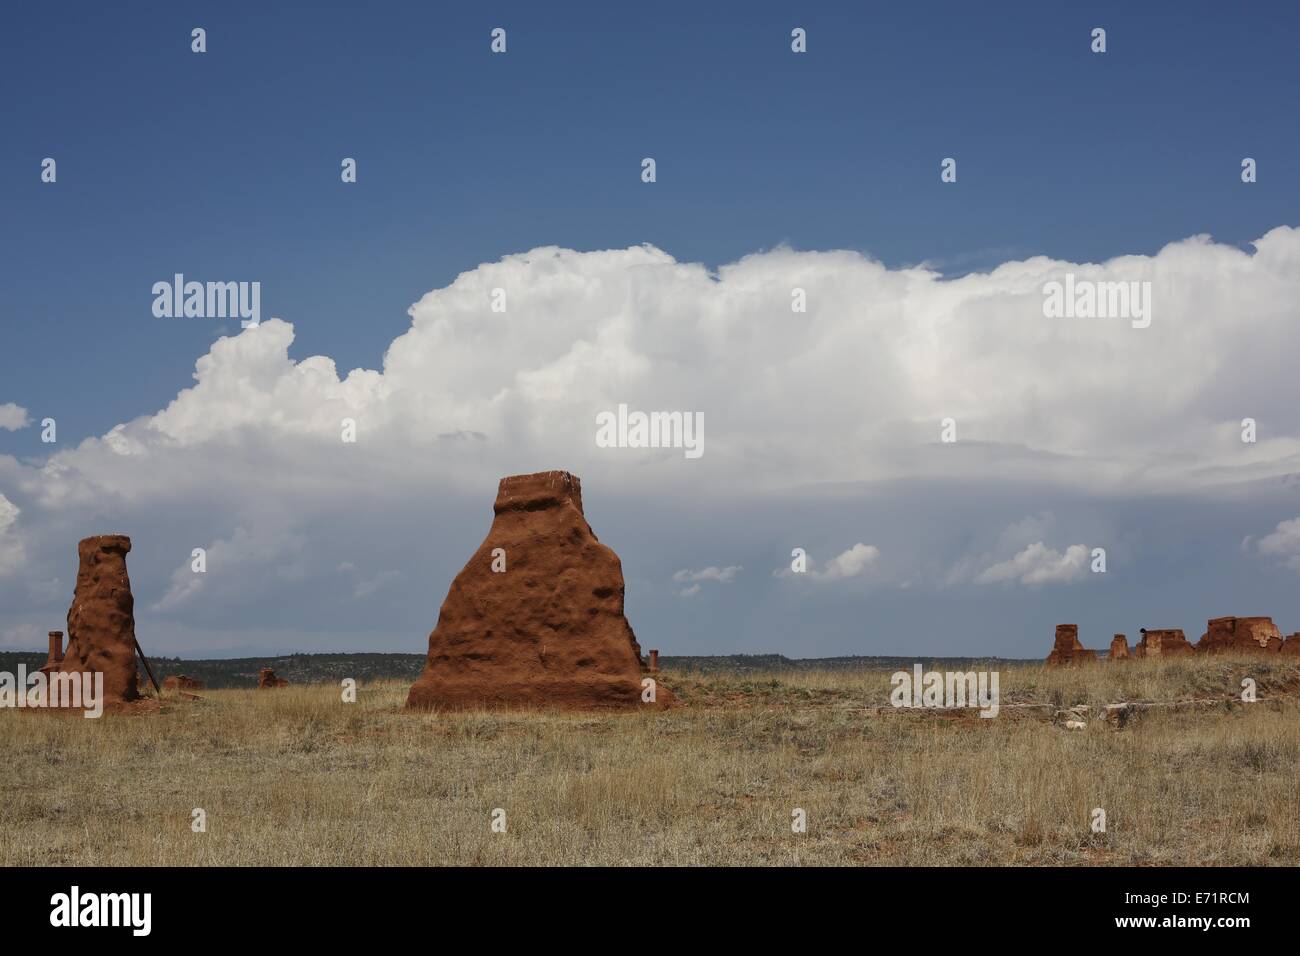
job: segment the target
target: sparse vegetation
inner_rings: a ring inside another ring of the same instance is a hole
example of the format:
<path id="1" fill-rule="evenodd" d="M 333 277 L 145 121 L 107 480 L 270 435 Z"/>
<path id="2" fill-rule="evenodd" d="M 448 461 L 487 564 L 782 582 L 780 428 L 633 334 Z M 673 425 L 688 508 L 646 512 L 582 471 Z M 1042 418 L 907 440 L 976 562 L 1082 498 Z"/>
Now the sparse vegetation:
<path id="1" fill-rule="evenodd" d="M 1300 865 L 1300 661 L 1222 656 L 1050 670 L 1032 664 L 1000 667 L 1003 715 L 990 721 L 965 713 L 888 709 L 889 670 L 663 674 L 683 704 L 664 713 L 402 713 L 407 682 L 363 683 L 357 704 L 342 704 L 338 685 L 296 685 L 279 691 L 214 690 L 196 702 L 168 702 L 159 716 L 94 719 L 0 711 L 0 863 L 5 865 L 488 864 L 1153 864 Z M 1258 681 L 1261 704 L 1147 711 L 1121 728 L 1094 717 L 1083 731 L 1068 731 L 1025 704 L 1098 705 L 1123 700 L 1237 697 L 1243 675 Z M 507 812 L 507 833 L 490 832 L 490 813 L 499 806 Z M 1096 807 L 1106 810 L 1108 832 L 1095 835 L 1088 825 Z M 791 833 L 791 811 L 807 809 L 808 833 Z M 191 833 L 191 810 L 207 811 L 208 833 Z"/>

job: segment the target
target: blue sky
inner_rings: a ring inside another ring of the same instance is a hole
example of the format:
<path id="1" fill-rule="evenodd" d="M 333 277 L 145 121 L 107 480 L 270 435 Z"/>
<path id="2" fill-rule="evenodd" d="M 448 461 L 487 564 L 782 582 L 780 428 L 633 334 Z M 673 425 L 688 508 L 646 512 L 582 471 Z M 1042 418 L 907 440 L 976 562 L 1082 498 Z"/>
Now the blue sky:
<path id="1" fill-rule="evenodd" d="M 198 280 L 260 280 L 263 313 L 293 324 L 292 359 L 326 354 L 339 369 L 380 368 L 386 349 L 411 326 L 409 306 L 483 264 L 545 245 L 591 251 L 651 244 L 679 261 L 715 268 L 765 250 L 852 250 L 895 271 L 925 263 L 951 278 L 1038 256 L 1075 264 L 1143 255 L 1200 233 L 1237 250 L 1300 218 L 1299 7 L 1291 3 L 1024 3 L 862 4 L 28 4 L 4 10 L 0 77 L 8 95 L 0 160 L 0 254 L 5 270 L 0 400 L 58 420 L 61 449 L 162 409 L 193 382 L 195 362 L 236 324 L 153 318 L 151 284 L 179 272 Z M 785 649 L 775 629 L 746 644 L 733 625 L 773 595 L 767 563 L 761 592 L 686 619 L 644 602 L 642 618 L 690 633 L 692 649 Z M 863 608 L 828 600 L 818 652 L 891 651 L 886 638 L 861 649 L 851 625 Z M 464 548 L 452 548 L 396 630 L 432 620 L 443 585 L 482 534 L 471 521 Z M 7 477 L 33 552 L 71 550 L 40 535 L 41 504 L 16 463 Z M 34 468 L 50 452 L 34 427 L 0 432 L 0 455 Z M 1277 506 L 1231 524 L 1231 547 L 1300 513 L 1283 495 Z M 664 570 L 742 562 L 717 544 L 709 557 L 668 556 L 644 573 L 663 587 Z M 1045 491 L 1006 523 L 1048 510 L 1062 523 L 1078 499 Z M 225 541 L 249 514 L 214 520 L 194 533 Z M 1046 621 L 1063 602 L 1037 590 L 1020 600 Z M 86 521 L 129 519 L 107 493 Z M 912 613 L 904 594 L 876 598 L 893 621 Z M 790 29 L 807 29 L 809 53 L 791 54 Z M 341 158 L 357 158 L 359 182 L 340 183 Z M 488 33 L 505 27 L 509 52 L 492 56 Z M 958 183 L 940 183 L 939 161 L 957 158 Z M 1257 406 L 1295 389 L 1261 382 Z M 1239 181 L 1243 156 L 1259 161 L 1259 182 Z M 40 161 L 57 159 L 58 183 L 40 183 Z M 192 27 L 206 28 L 208 53 L 190 52 Z M 1107 29 L 1107 53 L 1090 53 L 1090 30 Z M 658 182 L 640 182 L 640 160 L 656 158 Z M 873 541 L 867 527 L 822 550 Z M 1128 602 L 1138 614 L 1143 590 L 1131 579 Z M 987 650 L 1038 652 L 1030 640 Z M 810 473 L 808 481 L 883 477 Z M 717 542 L 753 521 L 712 529 Z M 1172 366 L 1159 374 L 1194 376 L 1197 368 Z M 1280 595 L 1295 575 L 1271 577 Z M 160 576 L 177 563 L 157 555 Z M 250 488 L 271 481 L 253 470 Z"/>

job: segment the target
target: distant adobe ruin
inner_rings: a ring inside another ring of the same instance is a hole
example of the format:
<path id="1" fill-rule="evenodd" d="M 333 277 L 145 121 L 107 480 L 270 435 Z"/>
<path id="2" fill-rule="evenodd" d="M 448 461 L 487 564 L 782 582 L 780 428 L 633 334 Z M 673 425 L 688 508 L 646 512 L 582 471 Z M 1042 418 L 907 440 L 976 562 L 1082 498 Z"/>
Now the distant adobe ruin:
<path id="1" fill-rule="evenodd" d="M 47 675 L 56 671 L 63 660 L 63 639 L 64 633 L 60 631 L 49 631 L 48 636 L 49 643 L 48 647 L 47 662 L 39 669 L 41 673 Z"/>
<path id="2" fill-rule="evenodd" d="M 1112 640 L 1108 661 L 1186 656 L 1201 653 L 1247 653 L 1300 655 L 1300 632 L 1284 639 L 1271 618 L 1263 616 L 1249 617 L 1225 616 L 1209 620 L 1206 632 L 1196 645 L 1189 643 L 1182 629 L 1141 629 L 1142 639 L 1130 650 L 1125 634 L 1116 634 Z M 1077 625 L 1058 625 L 1054 645 L 1046 661 L 1050 666 L 1095 660 L 1095 653 L 1083 647 L 1078 638 Z"/>
<path id="3" fill-rule="evenodd" d="M 289 685 L 289 681 L 284 678 L 278 677 L 271 668 L 261 668 L 259 674 L 258 689 L 272 689 L 285 687 Z"/>
<path id="4" fill-rule="evenodd" d="M 168 691 L 177 691 L 190 692 L 202 690 L 206 687 L 203 682 L 189 677 L 185 675 L 172 675 L 165 678 L 162 685 L 163 690 Z"/>
<path id="5" fill-rule="evenodd" d="M 1078 625 L 1063 624 L 1056 627 L 1054 646 L 1046 661 L 1048 666 L 1060 666 L 1095 661 L 1097 652 L 1083 647 L 1078 638 Z"/>
<path id="6" fill-rule="evenodd" d="M 1182 629 L 1151 629 L 1141 628 L 1142 638 L 1134 650 L 1134 657 L 1141 658 L 1181 656 L 1196 653 L 1196 648 L 1188 642 Z"/>

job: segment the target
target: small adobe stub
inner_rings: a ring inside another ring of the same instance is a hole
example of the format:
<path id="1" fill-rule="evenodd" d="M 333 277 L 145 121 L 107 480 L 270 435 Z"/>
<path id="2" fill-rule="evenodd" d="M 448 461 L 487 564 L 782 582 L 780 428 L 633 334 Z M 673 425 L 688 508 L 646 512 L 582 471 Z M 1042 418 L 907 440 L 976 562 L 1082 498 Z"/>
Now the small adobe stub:
<path id="1" fill-rule="evenodd" d="M 162 686 L 164 691 L 190 692 L 203 690 L 205 686 L 203 682 L 185 675 L 170 675 L 164 679 Z"/>
<path id="2" fill-rule="evenodd" d="M 271 668 L 261 668 L 259 674 L 258 689 L 272 689 L 285 687 L 289 685 L 289 681 L 284 678 L 278 677 Z"/>
<path id="3" fill-rule="evenodd" d="M 502 478 L 494 506 L 494 518 L 485 540 L 452 582 L 429 641 L 426 665 L 408 694 L 409 709 L 531 708 L 589 709 L 642 707 L 669 703 L 671 694 L 644 671 L 639 645 L 624 613 L 624 583 L 619 556 L 597 539 L 584 515 L 580 479 L 562 470 Z"/>

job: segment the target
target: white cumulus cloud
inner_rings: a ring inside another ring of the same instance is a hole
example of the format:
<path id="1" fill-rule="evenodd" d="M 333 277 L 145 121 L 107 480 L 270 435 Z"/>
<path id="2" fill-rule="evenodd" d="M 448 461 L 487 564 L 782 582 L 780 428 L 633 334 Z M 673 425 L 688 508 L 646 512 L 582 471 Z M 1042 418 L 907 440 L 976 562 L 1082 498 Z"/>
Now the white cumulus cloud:
<path id="1" fill-rule="evenodd" d="M 288 569 L 337 582 L 338 554 L 328 560 L 312 546 L 336 516 L 362 512 L 393 524 L 432 491 L 492 488 L 502 475 L 560 467 L 579 473 L 587 487 L 671 501 L 716 494 L 771 494 L 778 508 L 796 499 L 800 485 L 927 479 L 958 483 L 1006 479 L 1100 493 L 1160 494 L 1300 472 L 1300 431 L 1293 357 L 1300 352 L 1300 230 L 1281 225 L 1244 250 L 1199 236 L 1172 243 L 1155 253 L 1080 264 L 1040 256 L 950 280 L 925 267 L 891 269 L 857 252 L 772 249 L 711 270 L 650 246 L 586 252 L 544 247 L 481 264 L 410 307 L 410 327 L 387 346 L 381 368 L 341 371 L 328 356 L 293 356 L 294 326 L 274 319 L 215 342 L 196 362 L 193 383 L 167 404 L 36 462 L 0 455 L 0 569 L 14 573 L 34 540 L 60 555 L 109 516 L 116 528 L 137 528 L 164 515 L 190 518 L 210 545 L 208 578 L 195 582 L 181 531 L 156 530 L 177 568 L 157 608 L 177 615 L 263 587 Z M 673 449 L 596 447 L 596 416 L 623 403 L 636 410 L 697 412 L 708 418 L 706 454 L 694 461 Z M 1127 319 L 1048 319 L 1042 288 L 1069 273 L 1081 280 L 1151 282 L 1151 326 L 1136 330 Z M 1054 551 L 1037 517 L 961 576 L 965 581 L 1043 583 L 1077 578 L 1081 544 Z M 878 579 L 880 552 L 862 542 L 808 573 L 827 579 Z M 362 595 L 398 587 L 371 567 L 353 585 Z M 1240 442 L 1240 419 L 1247 412 L 1262 424 L 1258 443 Z M 1283 546 L 1281 526 L 1257 545 L 1264 554 Z M 941 420 L 956 419 L 958 441 L 939 441 Z M 791 313 L 791 289 L 807 292 L 807 313 Z M 495 288 L 507 290 L 508 312 L 490 310 Z M 343 419 L 356 421 L 356 443 L 339 439 Z M 16 406 L 3 406 L 10 425 L 27 414 Z M 46 582 L 60 572 L 52 561 L 38 572 Z"/>
<path id="2" fill-rule="evenodd" d="M 444 478 L 475 483 L 556 460 L 585 477 L 675 492 L 703 482 L 765 490 L 799 483 L 920 477 L 992 477 L 1013 470 L 1022 480 L 1162 489 L 1287 473 L 1300 467 L 1300 436 L 1290 359 L 1300 348 L 1293 303 L 1300 299 L 1300 230 L 1280 226 L 1256 242 L 1253 254 L 1198 237 L 1171 244 L 1156 254 L 1082 265 L 1037 257 L 949 281 L 923 268 L 890 269 L 858 253 L 776 250 L 750 255 L 713 273 L 648 246 L 591 253 L 545 247 L 479 266 L 411 306 L 411 327 L 388 347 L 381 370 L 338 371 L 329 357 L 290 358 L 293 326 L 275 319 L 216 342 L 196 364 L 195 383 L 164 408 L 52 456 L 44 469 L 24 469 L 28 490 L 46 506 L 89 504 L 108 494 L 138 501 L 257 480 L 261 495 L 292 494 L 303 486 L 340 495 L 359 485 Z M 709 420 L 707 453 L 696 462 L 666 449 L 597 449 L 595 416 L 624 402 L 632 409 L 700 412 Z M 1091 279 L 1152 281 L 1153 323 L 1142 330 L 1123 320 L 1044 318 L 1042 286 L 1069 272 Z M 1271 425 L 1253 446 L 1239 442 L 1240 408 Z M 508 290 L 509 312 L 496 314 L 487 307 L 494 287 Z M 790 288 L 808 291 L 808 313 L 790 313 Z M 957 420 L 958 442 L 939 443 L 940 421 Z M 357 421 L 357 444 L 339 441 L 343 418 Z M 1172 368 L 1179 376 L 1151 375 L 1151 368 Z"/>
<path id="3" fill-rule="evenodd" d="M 858 577 L 879 560 L 880 552 L 877 547 L 858 543 L 851 548 L 828 561 L 823 569 L 818 573 L 810 568 L 810 573 L 832 580 Z"/>
<path id="4" fill-rule="evenodd" d="M 0 404 L 0 429 L 15 431 L 25 427 L 30 423 L 28 411 L 24 408 L 14 403 L 8 403 Z"/>
<path id="5" fill-rule="evenodd" d="M 1031 544 L 1009 559 L 989 566 L 975 576 L 974 581 L 979 584 L 993 584 L 1017 582 L 1024 585 L 1037 585 L 1051 583 L 1062 583 L 1080 580 L 1087 574 L 1089 549 L 1083 544 L 1070 545 L 1063 552 L 1047 547 L 1042 541 Z"/>
<path id="6" fill-rule="evenodd" d="M 806 567 L 804 571 L 796 572 L 789 566 L 778 568 L 774 573 L 774 577 L 807 578 L 834 581 L 863 577 L 878 566 L 881 552 L 877 547 L 860 542 L 819 566 L 811 555 L 806 555 Z"/>
<path id="7" fill-rule="evenodd" d="M 1255 542 L 1255 547 L 1259 554 L 1277 559 L 1290 568 L 1300 571 L 1300 517 L 1279 522 L 1272 532 Z"/>

